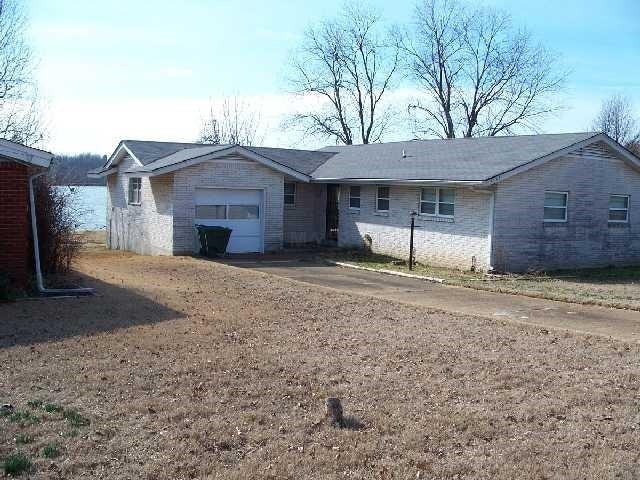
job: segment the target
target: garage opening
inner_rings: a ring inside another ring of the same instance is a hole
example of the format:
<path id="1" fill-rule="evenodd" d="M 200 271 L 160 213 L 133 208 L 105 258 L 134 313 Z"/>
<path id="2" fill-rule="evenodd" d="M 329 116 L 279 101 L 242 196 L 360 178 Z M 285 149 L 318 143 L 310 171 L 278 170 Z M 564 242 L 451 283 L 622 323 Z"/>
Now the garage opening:
<path id="1" fill-rule="evenodd" d="M 262 219 L 263 215 L 263 191 L 258 189 L 197 188 L 195 194 L 195 224 L 226 227 L 232 230 L 227 252 L 232 253 L 264 253 L 264 240 Z"/>

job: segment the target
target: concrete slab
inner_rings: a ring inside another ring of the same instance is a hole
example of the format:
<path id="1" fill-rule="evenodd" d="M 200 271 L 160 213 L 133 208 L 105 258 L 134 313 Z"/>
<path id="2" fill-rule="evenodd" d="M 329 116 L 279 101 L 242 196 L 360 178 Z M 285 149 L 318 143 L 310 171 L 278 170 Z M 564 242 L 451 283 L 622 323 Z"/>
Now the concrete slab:
<path id="1" fill-rule="evenodd" d="M 437 284 L 410 278 L 397 277 L 368 271 L 328 265 L 323 262 L 303 258 L 299 259 L 225 259 L 220 262 L 233 266 L 253 269 L 279 276 L 315 285 L 337 289 L 344 292 L 381 298 L 418 306 L 438 309 L 456 313 L 478 315 L 495 319 L 536 325 L 544 328 L 561 329 L 635 342 L 640 342 L 640 313 L 635 311 L 589 306 L 521 296 L 482 291 L 466 288 Z"/>

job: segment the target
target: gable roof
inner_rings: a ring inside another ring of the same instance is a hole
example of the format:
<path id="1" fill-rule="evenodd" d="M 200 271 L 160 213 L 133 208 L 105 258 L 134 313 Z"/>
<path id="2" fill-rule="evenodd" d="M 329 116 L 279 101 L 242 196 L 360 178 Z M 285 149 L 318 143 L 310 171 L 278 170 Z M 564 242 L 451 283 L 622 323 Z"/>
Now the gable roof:
<path id="1" fill-rule="evenodd" d="M 326 147 L 322 150 L 338 152 L 315 171 L 312 176 L 317 180 L 348 179 L 356 180 L 379 179 L 406 181 L 430 180 L 437 181 L 482 182 L 538 159 L 575 145 L 599 135 L 595 133 L 570 133 L 558 134 L 421 140 L 363 145 Z"/>
<path id="2" fill-rule="evenodd" d="M 193 165 L 200 162 L 217 158 L 221 155 L 239 154 L 269 166 L 304 181 L 309 181 L 312 172 L 334 154 L 329 152 L 291 149 L 232 145 L 218 145 L 194 143 L 166 142 L 131 140 L 122 140 L 115 151 L 102 167 L 89 172 L 89 177 L 100 177 L 115 173 L 114 165 L 122 158 L 128 154 L 140 165 L 130 168 L 126 173 L 136 173 L 159 174 Z"/>
<path id="3" fill-rule="evenodd" d="M 49 152 L 35 148 L 26 146 L 18 143 L 3 139 L 0 139 L 0 161 L 6 159 L 32 166 L 44 168 L 49 168 L 52 159 L 54 155 Z"/>
<path id="4" fill-rule="evenodd" d="M 105 176 L 116 172 L 115 163 L 130 154 L 138 164 L 124 173 L 154 176 L 164 174 L 202 162 L 236 154 L 258 162 L 302 181 L 335 182 L 339 181 L 357 183 L 372 182 L 409 183 L 413 182 L 454 183 L 477 185 L 488 185 L 502 180 L 565 154 L 596 142 L 603 142 L 620 157 L 640 171 L 640 159 L 602 133 L 577 133 L 420 140 L 375 144 L 326 147 L 317 151 L 232 145 L 221 145 L 131 140 L 123 140 L 104 166 L 89 173 L 91 177 Z"/>

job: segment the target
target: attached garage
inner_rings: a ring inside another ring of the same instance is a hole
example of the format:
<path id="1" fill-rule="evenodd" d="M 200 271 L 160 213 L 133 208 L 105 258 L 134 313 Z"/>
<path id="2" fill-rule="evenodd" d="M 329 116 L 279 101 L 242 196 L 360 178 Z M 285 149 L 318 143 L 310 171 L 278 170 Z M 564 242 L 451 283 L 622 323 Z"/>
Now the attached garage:
<path id="1" fill-rule="evenodd" d="M 195 217 L 194 221 L 195 225 L 220 226 L 232 229 L 232 231 L 227 251 L 231 253 L 247 253 L 264 252 L 264 230 L 263 221 L 264 193 L 262 189 L 244 188 L 240 189 L 222 188 L 195 188 Z"/>

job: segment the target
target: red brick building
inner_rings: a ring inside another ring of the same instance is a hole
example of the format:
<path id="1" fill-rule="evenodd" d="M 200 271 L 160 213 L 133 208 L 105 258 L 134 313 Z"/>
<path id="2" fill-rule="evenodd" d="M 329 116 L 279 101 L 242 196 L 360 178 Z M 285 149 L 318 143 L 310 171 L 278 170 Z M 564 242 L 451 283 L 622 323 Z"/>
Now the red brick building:
<path id="1" fill-rule="evenodd" d="M 29 176 L 48 170 L 53 154 L 4 140 L 0 140 L 0 275 L 6 275 L 12 285 L 18 288 L 25 288 L 32 271 L 31 234 L 29 211 Z"/>

